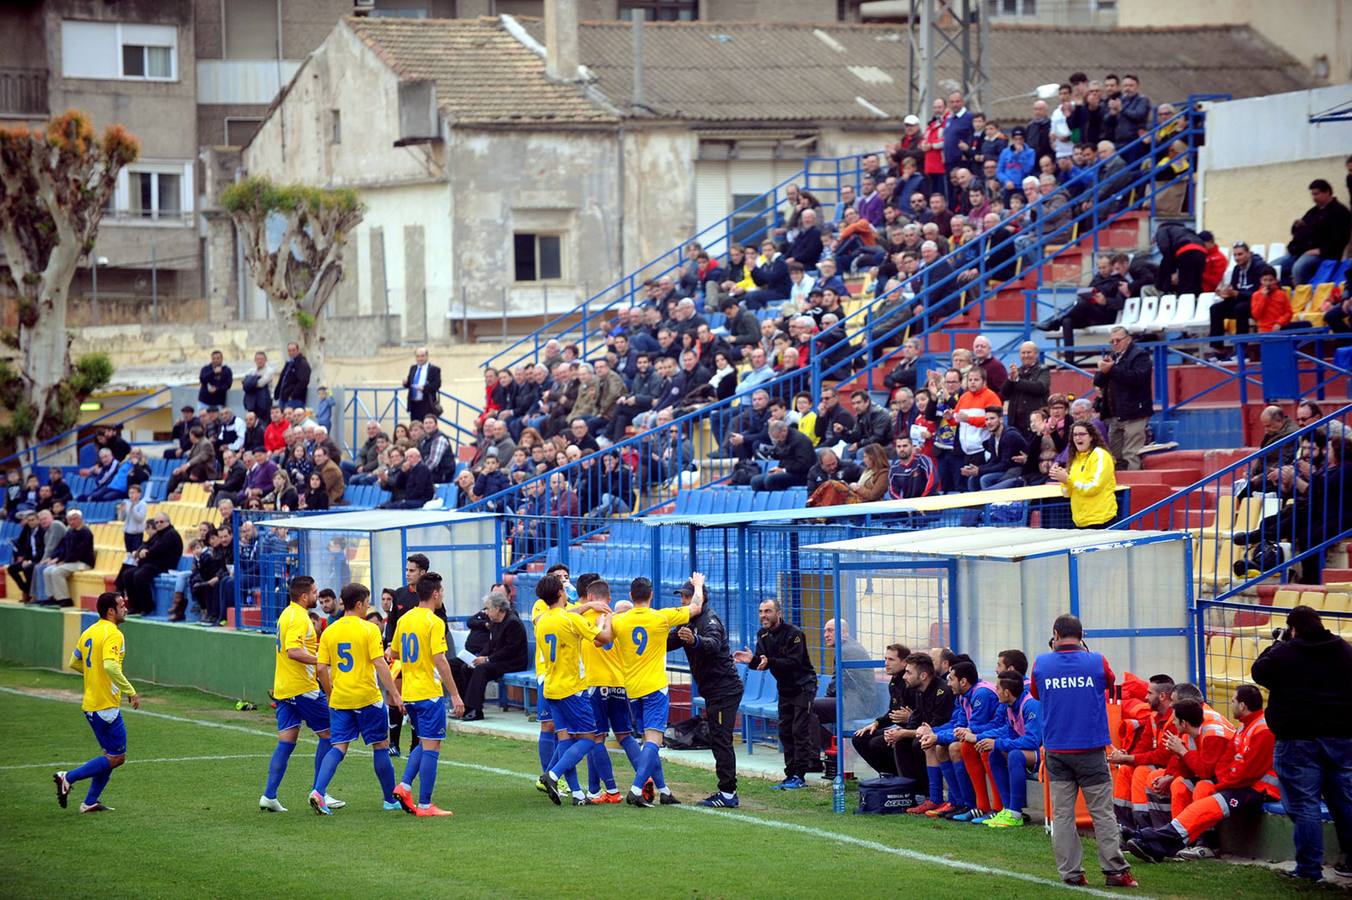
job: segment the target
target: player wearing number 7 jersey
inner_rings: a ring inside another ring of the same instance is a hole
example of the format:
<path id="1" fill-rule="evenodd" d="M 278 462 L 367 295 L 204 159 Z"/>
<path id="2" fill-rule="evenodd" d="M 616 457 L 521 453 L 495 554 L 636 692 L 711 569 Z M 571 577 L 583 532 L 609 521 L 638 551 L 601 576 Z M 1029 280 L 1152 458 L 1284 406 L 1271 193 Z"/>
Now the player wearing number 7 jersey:
<path id="1" fill-rule="evenodd" d="M 702 611 L 703 596 L 696 598 L 689 606 L 656 610 L 651 608 L 653 586 L 647 578 L 639 577 L 630 582 L 630 599 L 634 605 L 632 609 L 609 617 L 601 628 L 601 643 L 614 643 L 614 651 L 619 654 L 636 727 L 643 730 L 645 740 L 640 754 L 634 782 L 625 802 L 632 806 L 651 807 L 652 803 L 643 797 L 643 785 L 651 778 L 660 792 L 662 804 L 671 804 L 677 802 L 664 782 L 660 753 L 669 712 L 668 681 L 666 669 L 666 641 L 670 629 L 686 624 Z"/>
<path id="2" fill-rule="evenodd" d="M 448 647 L 445 622 L 434 613 L 443 606 L 444 591 L 442 576 L 430 572 L 421 576 L 416 585 L 418 607 L 406 612 L 399 620 L 389 652 L 401 662 L 403 682 L 402 696 L 410 719 L 413 723 L 420 742 L 410 751 L 401 781 L 394 791 L 395 796 L 406 812 L 422 817 L 449 816 L 452 812 L 440 809 L 431 803 L 436 777 L 440 746 L 447 732 L 445 693 L 449 690 L 456 716 L 463 714 L 464 706 L 446 658 Z M 420 779 L 419 799 L 416 808 L 412 800 L 411 787 L 415 778 Z"/>
<path id="3" fill-rule="evenodd" d="M 589 805 L 576 778 L 576 765 L 589 754 L 595 742 L 595 724 L 589 690 L 584 682 L 581 644 L 585 641 L 595 641 L 598 629 L 577 613 L 565 609 L 567 598 L 562 581 L 556 575 L 545 575 L 537 585 L 537 596 L 549 606 L 535 621 L 535 637 L 545 665 L 545 679 L 541 687 L 553 715 L 556 732 L 567 735 L 567 739 L 561 739 L 540 780 L 553 803 L 562 804 L 557 782 L 566 775 L 575 805 Z"/>
<path id="4" fill-rule="evenodd" d="M 331 815 L 330 807 L 325 802 L 327 788 L 344 757 L 349 744 L 359 736 L 373 749 L 375 770 L 383 793 L 385 810 L 397 810 L 403 807 L 394 796 L 395 776 L 388 752 L 388 712 L 380 694 L 383 687 L 390 706 L 402 710 L 402 702 L 388 667 L 379 628 L 365 619 L 370 593 L 363 585 L 352 583 L 343 587 L 341 593 L 344 615 L 324 631 L 319 644 L 316 675 L 329 698 L 332 747 L 324 759 L 309 798 L 310 805 L 319 815 Z"/>
<path id="5" fill-rule="evenodd" d="M 134 708 L 139 708 L 139 700 L 135 690 L 123 673 L 121 668 L 125 653 L 125 638 L 117 626 L 125 620 L 127 613 L 125 597 L 106 591 L 97 600 L 98 621 L 82 633 L 68 663 L 68 667 L 82 674 L 84 686 L 82 710 L 103 752 L 72 771 L 57 771 L 53 777 L 56 787 L 58 804 L 65 809 L 72 783 L 90 779 L 90 787 L 80 809 L 81 813 L 107 811 L 111 809 L 100 802 L 101 792 L 108 783 L 112 770 L 122 765 L 126 760 L 127 736 L 120 709 L 124 694 Z"/>

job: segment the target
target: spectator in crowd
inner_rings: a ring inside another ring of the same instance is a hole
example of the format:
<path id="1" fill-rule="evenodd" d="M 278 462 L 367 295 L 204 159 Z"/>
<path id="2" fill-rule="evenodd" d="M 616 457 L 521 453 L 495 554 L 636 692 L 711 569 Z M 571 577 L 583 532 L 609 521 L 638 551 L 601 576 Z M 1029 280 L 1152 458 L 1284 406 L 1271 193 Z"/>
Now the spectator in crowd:
<path id="1" fill-rule="evenodd" d="M 1041 703 L 1043 742 L 1051 794 L 1052 844 L 1060 879 L 1071 886 L 1088 885 L 1083 866 L 1082 849 L 1075 822 L 1077 793 L 1082 793 L 1093 823 L 1100 865 L 1108 886 L 1136 887 L 1136 882 L 1121 851 L 1121 834 L 1114 817 L 1111 776 L 1103 749 L 1111 743 L 1104 697 L 1113 687 L 1116 678 L 1105 657 L 1085 649 L 1081 621 L 1073 615 L 1062 615 L 1053 623 L 1052 652 L 1040 655 L 1033 664 L 1030 694 Z"/>
<path id="2" fill-rule="evenodd" d="M 248 474 L 248 465 L 254 460 L 254 454 L 250 452 L 239 454 L 228 448 L 222 453 L 222 464 L 221 479 L 212 483 L 212 491 L 207 505 L 214 505 L 219 497 L 238 497 L 244 490 Z"/>
<path id="3" fill-rule="evenodd" d="M 93 568 L 96 559 L 93 533 L 85 526 L 82 511 L 72 508 L 66 514 L 67 528 L 59 544 L 51 556 L 42 561 L 46 566 L 44 573 L 47 600 L 40 601 L 41 605 L 68 607 L 73 606 L 68 580 L 72 574 Z"/>
<path id="4" fill-rule="evenodd" d="M 856 752 L 874 771 L 883 776 L 899 774 L 892 745 L 888 743 L 885 736 L 887 729 L 899 725 L 908 719 L 915 699 L 905 680 L 905 662 L 910 653 L 908 648 L 901 644 L 889 644 L 884 651 L 883 669 L 889 680 L 888 685 L 889 701 L 888 708 L 873 721 L 854 732 L 852 743 Z"/>
<path id="5" fill-rule="evenodd" d="M 22 528 L 18 535 L 12 542 L 13 552 L 10 563 L 5 569 L 20 589 L 20 603 L 30 603 L 32 599 L 30 588 L 35 566 L 46 556 L 45 547 L 45 534 L 39 523 L 39 513 L 30 507 L 25 507 L 21 514 Z"/>
<path id="6" fill-rule="evenodd" d="M 805 487 L 808 498 L 813 496 L 822 485 L 830 480 L 844 485 L 857 481 L 861 473 L 860 467 L 852 464 L 842 463 L 836 452 L 827 446 L 816 450 L 816 462 L 808 474 Z"/>
<path id="7" fill-rule="evenodd" d="M 1303 428 L 1324 417 L 1326 413 L 1317 402 L 1310 400 L 1305 400 L 1298 403 L 1295 419 L 1298 428 Z M 1326 432 L 1331 437 L 1349 437 L 1349 428 L 1342 422 L 1334 418 L 1318 429 Z"/>
<path id="8" fill-rule="evenodd" d="M 1315 205 L 1291 225 L 1292 240 L 1287 244 L 1287 255 L 1272 261 L 1272 265 L 1281 269 L 1283 283 L 1289 286 L 1311 283 L 1319 267 L 1324 261 L 1341 259 L 1346 251 L 1352 231 L 1352 213 L 1335 197 L 1331 184 L 1323 179 L 1316 179 L 1309 184 L 1309 191 Z"/>
<path id="9" fill-rule="evenodd" d="M 464 721 L 482 720 L 484 697 L 487 686 L 508 673 L 525 670 L 529 664 L 527 634 L 523 623 L 512 607 L 510 599 L 503 593 L 491 593 L 486 601 L 486 612 L 490 622 L 488 646 L 474 660 L 472 668 L 457 658 L 452 663 L 452 670 L 458 684 L 463 681 L 462 693 L 465 703 Z"/>
<path id="10" fill-rule="evenodd" d="M 919 374 L 919 361 L 922 354 L 921 341 L 917 338 L 907 338 L 902 342 L 901 352 L 894 367 L 887 374 L 884 379 L 884 385 L 888 388 L 894 390 L 899 387 L 906 387 L 913 391 L 917 390 L 917 385 Z"/>
<path id="11" fill-rule="evenodd" d="M 1117 146 L 1122 148 L 1129 164 L 1138 160 L 1146 154 L 1147 148 L 1141 144 L 1131 147 L 1126 146 L 1146 135 L 1154 106 L 1148 97 L 1140 93 L 1139 78 L 1133 74 L 1125 74 L 1121 80 L 1120 110 L 1117 115 L 1115 130 L 1111 137 Z"/>
<path id="12" fill-rule="evenodd" d="M 845 455 L 850 458 L 861 452 L 863 447 L 873 444 L 887 446 L 890 442 L 892 427 L 891 418 L 887 411 L 873 402 L 867 391 L 857 390 L 851 393 L 850 402 L 853 415 L 848 423 L 841 418 L 835 418 L 828 424 L 837 441 L 845 444 Z M 819 416 L 819 426 L 823 419 Z"/>
<path id="13" fill-rule="evenodd" d="M 403 386 L 408 390 L 407 407 L 411 418 L 415 420 L 424 420 L 428 415 L 437 416 L 440 411 L 439 393 L 441 386 L 441 369 L 429 362 L 429 353 L 427 347 L 420 347 L 415 350 L 415 360 L 403 382 Z"/>
<path id="14" fill-rule="evenodd" d="M 1150 353 L 1137 346 L 1125 328 L 1117 325 L 1109 334 L 1110 352 L 1101 358 L 1093 383 L 1103 394 L 1103 408 L 1107 414 L 1106 422 L 1109 429 L 1109 448 L 1118 467 L 1137 471 L 1142 467 L 1140 452 L 1145 443 L 1149 417 L 1153 412 L 1152 386 L 1153 366 Z"/>
<path id="15" fill-rule="evenodd" d="M 152 614 L 155 610 L 153 591 L 155 578 L 161 574 L 176 570 L 183 555 L 183 540 L 164 512 L 154 514 L 150 522 L 150 536 L 142 546 L 131 553 L 131 561 L 118 576 L 118 588 L 127 595 L 133 614 Z"/>
<path id="16" fill-rule="evenodd" d="M 974 339 L 972 348 L 973 364 L 979 367 L 986 373 L 986 387 L 997 394 L 1002 391 L 1008 375 L 1006 368 L 1000 361 L 993 356 L 993 347 L 989 338 L 984 335 L 979 335 Z"/>
<path id="17" fill-rule="evenodd" d="M 1246 242 L 1238 241 L 1232 247 L 1233 264 L 1228 282 L 1221 283 L 1216 289 L 1217 299 L 1209 309 L 1211 338 L 1220 338 L 1226 336 L 1225 323 L 1227 319 L 1235 320 L 1235 334 L 1246 334 L 1250 332 L 1251 300 L 1254 293 L 1258 290 L 1261 273 L 1267 267 L 1261 255 L 1254 253 Z M 1232 358 L 1233 352 L 1217 342 L 1213 342 L 1212 347 L 1216 359 L 1223 361 Z"/>
<path id="18" fill-rule="evenodd" d="M 1070 443 L 1074 450 L 1068 467 L 1053 465 L 1049 473 L 1051 479 L 1063 485 L 1063 490 L 1070 499 L 1072 520 L 1077 528 L 1106 528 L 1117 518 L 1115 467 L 1112 456 L 1103 445 L 1101 434 L 1091 424 L 1076 422 L 1070 427 Z"/>
<path id="19" fill-rule="evenodd" d="M 340 467 L 330 456 L 325 447 L 319 445 L 314 449 L 313 456 L 314 467 L 312 472 L 320 475 L 326 493 L 328 497 L 330 507 L 338 506 L 344 504 L 345 481 Z"/>
<path id="20" fill-rule="evenodd" d="M 813 732 L 811 702 L 816 692 L 817 676 L 807 650 L 807 643 L 803 632 L 784 618 L 781 603 L 777 598 L 766 598 L 759 606 L 760 629 L 757 634 L 755 650 L 742 649 L 733 654 L 734 659 L 758 670 L 768 670 L 776 681 L 778 698 L 778 720 L 785 761 L 785 778 L 774 787 L 780 790 L 794 790 L 806 787 L 805 776 L 812 767 L 816 736 Z"/>
<path id="21" fill-rule="evenodd" d="M 305 407 L 308 395 L 311 372 L 309 362 L 301 352 L 297 343 L 292 342 L 287 345 L 288 360 L 284 365 L 279 377 L 275 391 L 275 399 L 284 411 Z"/>
<path id="22" fill-rule="evenodd" d="M 733 748 L 732 737 L 744 686 L 730 655 L 724 624 L 711 607 L 703 575 L 697 572 L 676 591 L 684 606 L 690 606 L 698 593 L 703 603 L 700 613 L 691 618 L 688 624 L 672 631 L 667 638 L 667 652 L 684 647 L 693 680 L 699 685 L 699 692 L 705 701 L 704 715 L 709 729 L 709 740 L 715 763 L 718 791 L 699 802 L 702 807 L 733 808 L 738 806 L 736 767 L 736 755 Z"/>
<path id="23" fill-rule="evenodd" d="M 1026 125 L 1024 130 L 1028 146 L 1033 152 L 1035 161 L 1044 157 L 1051 157 L 1053 153 L 1051 128 L 1052 124 L 1048 104 L 1043 100 L 1039 99 L 1034 101 L 1032 109 L 1032 118 Z M 1035 169 L 1031 169 L 1025 174 L 1035 174 Z"/>
<path id="24" fill-rule="evenodd" d="M 1027 459 L 1027 443 L 1022 433 L 1016 429 L 1006 427 L 1003 406 L 994 405 L 986 408 L 986 426 L 989 436 L 984 443 L 983 455 L 986 461 L 976 464 L 976 473 L 969 477 L 968 491 L 986 490 L 1008 480 L 1021 477 L 1023 466 Z"/>
<path id="25" fill-rule="evenodd" d="M 214 350 L 210 356 L 210 363 L 202 367 L 199 373 L 199 382 L 198 403 L 204 407 L 224 405 L 233 380 L 233 375 L 230 368 L 224 364 L 222 351 Z"/>
<path id="26" fill-rule="evenodd" d="M 938 487 L 934 463 L 929 457 L 917 451 L 910 434 L 898 435 L 894 442 L 895 459 L 891 463 L 888 476 L 888 495 L 894 499 L 914 499 L 931 495 Z"/>
<path id="27" fill-rule="evenodd" d="M 48 594 L 45 573 L 63 540 L 67 529 L 65 522 L 56 516 L 51 508 L 38 507 L 38 526 L 43 536 L 42 550 L 33 567 L 29 588 L 30 598 L 39 602 L 47 598 Z"/>
<path id="28" fill-rule="evenodd" d="M 1155 284 L 1162 286 L 1162 290 L 1182 294 L 1197 294 L 1202 292 L 1202 278 L 1206 263 L 1206 250 L 1200 235 L 1178 222 L 1165 222 L 1157 229 L 1155 242 L 1161 255 L 1161 262 Z"/>
<path id="29" fill-rule="evenodd" d="M 927 192 L 946 191 L 946 173 L 943 156 L 944 144 L 944 127 L 949 114 L 944 99 L 935 97 L 932 106 L 932 115 L 925 127 L 924 136 L 918 147 L 923 153 L 921 169 L 927 180 Z"/>
<path id="30" fill-rule="evenodd" d="M 1272 645 L 1262 652 L 1252 666 L 1252 679 L 1269 691 L 1267 722 L 1275 739 L 1274 763 L 1286 812 L 1293 822 L 1296 864 L 1293 874 L 1297 879 L 1321 880 L 1324 853 L 1320 803 L 1321 793 L 1340 836 L 1344 858 L 1333 868 L 1342 878 L 1351 875 L 1347 835 L 1352 834 L 1352 666 L 1352 647 L 1326 627 L 1317 611 L 1303 604 L 1292 609 Z"/>
<path id="31" fill-rule="evenodd" d="M 187 482 L 201 483 L 212 479 L 216 474 L 217 469 L 215 453 L 211 443 L 205 438 L 202 426 L 194 426 L 189 433 L 191 448 L 184 464 L 174 469 L 167 486 L 167 493 L 173 499 L 182 483 Z"/>
<path id="32" fill-rule="evenodd" d="M 815 453 L 811 440 L 797 428 L 790 428 L 784 420 L 772 420 L 767 423 L 767 431 L 771 444 L 768 455 L 778 463 L 767 472 L 753 477 L 751 483 L 752 491 L 774 491 L 805 485 L 809 472 L 815 463 Z"/>
<path id="33" fill-rule="evenodd" d="M 177 446 L 165 452 L 165 458 L 181 458 L 187 455 L 191 448 L 192 444 L 189 438 L 190 430 L 200 424 L 195 407 L 186 405 L 180 408 L 180 419 L 174 423 L 170 436 Z"/>
<path id="34" fill-rule="evenodd" d="M 404 455 L 404 460 L 400 472 L 402 477 L 397 481 L 403 495 L 398 499 L 393 498 L 381 505 L 386 509 L 420 509 L 435 496 L 435 488 L 431 471 L 422 460 L 420 451 L 411 447 Z"/>
<path id="35" fill-rule="evenodd" d="M 107 446 L 99 450 L 98 463 L 87 473 L 96 480 L 92 489 L 79 499 L 83 501 L 96 502 L 125 499 L 127 492 L 127 482 L 132 463 L 124 460 L 121 464 L 114 458 L 113 453 Z"/>
<path id="36" fill-rule="evenodd" d="M 260 351 L 254 354 L 255 369 L 242 377 L 241 382 L 243 393 L 243 408 L 248 412 L 252 412 L 260 422 L 269 420 L 272 407 L 273 382 L 277 373 L 269 363 L 266 354 Z"/>
<path id="37" fill-rule="evenodd" d="M 1039 362 L 1039 348 L 1032 341 L 1026 341 L 1019 346 L 1019 364 L 1010 367 L 1007 379 L 999 392 L 1009 405 L 1009 426 L 1018 430 L 1027 438 L 1032 437 L 1029 424 L 1031 413 L 1046 406 L 1050 395 L 1050 370 Z"/>
<path id="38" fill-rule="evenodd" d="M 751 277 L 756 287 L 753 291 L 746 291 L 730 281 L 724 283 L 723 289 L 735 297 L 740 297 L 743 305 L 750 310 L 762 309 L 772 303 L 786 299 L 791 294 L 792 284 L 788 272 L 788 261 L 773 241 L 765 241 L 762 245 L 762 261 L 751 270 Z"/>

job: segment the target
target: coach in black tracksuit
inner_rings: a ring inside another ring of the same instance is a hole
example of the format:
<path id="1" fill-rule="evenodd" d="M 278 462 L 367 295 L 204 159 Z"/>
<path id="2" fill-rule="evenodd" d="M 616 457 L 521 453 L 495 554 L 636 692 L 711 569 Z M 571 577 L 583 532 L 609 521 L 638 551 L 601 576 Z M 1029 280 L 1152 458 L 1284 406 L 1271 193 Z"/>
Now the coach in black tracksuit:
<path id="1" fill-rule="evenodd" d="M 707 592 L 701 579 L 698 586 L 688 579 L 677 592 L 685 606 L 691 603 L 697 590 L 704 596 L 702 612 L 687 624 L 670 632 L 667 644 L 668 651 L 684 647 L 693 679 L 705 701 L 705 717 L 708 723 L 711 749 L 714 757 L 719 792 L 708 797 L 701 805 L 712 806 L 736 805 L 736 756 L 733 747 L 733 735 L 738 710 L 743 694 L 743 684 L 730 653 L 724 624 L 711 608 Z"/>
<path id="2" fill-rule="evenodd" d="M 784 620 L 781 605 L 777 599 L 771 598 L 760 603 L 759 614 L 762 628 L 758 631 L 755 652 L 741 650 L 733 657 L 755 669 L 768 670 L 775 679 L 778 691 L 778 715 L 780 736 L 784 747 L 786 783 L 796 779 L 800 784 L 814 761 L 813 757 L 816 741 L 812 729 L 811 703 L 816 693 L 817 675 L 807 651 L 806 638 L 801 630 Z"/>

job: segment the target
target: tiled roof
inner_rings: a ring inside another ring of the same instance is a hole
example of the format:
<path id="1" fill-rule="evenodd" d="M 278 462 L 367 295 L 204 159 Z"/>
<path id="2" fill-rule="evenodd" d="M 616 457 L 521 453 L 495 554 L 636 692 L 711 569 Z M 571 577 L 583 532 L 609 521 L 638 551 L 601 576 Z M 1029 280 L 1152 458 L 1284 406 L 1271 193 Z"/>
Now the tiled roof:
<path id="1" fill-rule="evenodd" d="M 645 102 L 658 116 L 710 122 L 796 121 L 815 122 L 880 120 L 875 108 L 895 120 L 907 114 L 908 46 L 903 29 L 887 25 L 836 25 L 690 22 L 646 24 L 643 37 Z M 1113 30 L 993 25 L 986 48 L 990 83 L 985 93 L 996 116 L 1027 118 L 1032 100 L 1024 96 L 1039 84 L 1064 81 L 1068 74 L 1081 69 L 1095 78 L 1112 71 L 1139 74 L 1144 92 L 1158 102 L 1183 99 L 1190 93 L 1228 93 L 1242 97 L 1308 88 L 1308 77 L 1294 60 L 1244 26 Z M 618 108 L 629 109 L 632 100 L 633 64 L 632 24 L 611 22 L 583 22 L 579 37 L 581 61 L 599 77 L 598 87 Z M 935 70 L 938 80 L 961 78 L 953 58 L 941 58 Z M 528 19 L 521 22 L 537 41 L 543 41 L 543 22 Z"/>
<path id="2" fill-rule="evenodd" d="M 545 76 L 543 59 L 511 34 L 499 19 L 429 20 L 386 18 L 348 18 L 345 24 L 403 79 L 428 79 L 435 83 L 438 105 L 453 122 L 472 124 L 512 124 L 607 125 L 619 121 L 604 103 L 590 98 L 584 85 L 552 81 Z"/>

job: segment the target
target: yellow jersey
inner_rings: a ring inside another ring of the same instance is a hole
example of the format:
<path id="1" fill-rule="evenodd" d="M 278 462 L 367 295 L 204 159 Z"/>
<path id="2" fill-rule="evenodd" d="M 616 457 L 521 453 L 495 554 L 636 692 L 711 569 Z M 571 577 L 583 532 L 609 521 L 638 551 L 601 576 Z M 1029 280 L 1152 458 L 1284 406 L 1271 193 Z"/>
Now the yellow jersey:
<path id="1" fill-rule="evenodd" d="M 578 614 L 562 609 L 551 609 L 541 616 L 535 626 L 537 648 L 544 648 L 546 675 L 543 688 L 545 697 L 551 700 L 565 698 L 581 692 L 586 687 L 580 649 L 581 642 L 593 640 L 599 633 L 596 627 Z"/>
<path id="2" fill-rule="evenodd" d="M 100 619 L 80 634 L 70 662 L 72 668 L 79 667 L 83 678 L 83 694 L 82 709 L 88 713 L 108 709 L 120 708 L 123 692 L 115 685 L 104 667 L 104 660 L 114 660 L 120 668 L 125 655 L 125 637 L 117 626 L 106 619 Z"/>
<path id="3" fill-rule="evenodd" d="M 614 649 L 614 641 L 600 648 L 591 641 L 584 641 L 581 646 L 581 654 L 585 675 L 585 683 L 589 687 L 623 688 L 625 684 L 624 672 L 618 654 Z M 582 617 L 594 626 L 602 614 L 595 610 L 589 610 L 581 613 Z"/>
<path id="4" fill-rule="evenodd" d="M 276 629 L 276 651 L 273 695 L 277 700 L 285 699 L 320 690 L 314 666 L 292 659 L 287 652 L 292 649 L 301 649 L 313 655 L 317 652 L 319 640 L 307 609 L 292 601 L 278 617 Z"/>
<path id="5" fill-rule="evenodd" d="M 401 694 L 405 702 L 441 698 L 446 690 L 434 663 L 435 653 L 446 654 L 448 649 L 445 623 L 426 607 L 415 607 L 400 617 L 391 647 L 394 656 L 400 660 L 403 680 Z"/>
<path id="6" fill-rule="evenodd" d="M 380 631 L 374 624 L 354 615 L 345 615 L 324 630 L 320 640 L 317 654 L 319 663 L 330 667 L 331 691 L 329 701 L 331 707 L 341 709 L 357 709 L 381 703 L 382 697 L 373 662 L 384 656 Z"/>
<path id="7" fill-rule="evenodd" d="M 548 664 L 544 654 L 545 648 L 537 642 L 535 660 L 535 668 L 537 680 L 540 684 L 544 682 Z M 537 599 L 532 607 L 530 617 L 533 628 L 543 614 L 549 610 L 548 604 L 543 599 Z M 574 611 L 580 604 L 570 603 L 565 606 L 565 611 Z"/>
<path id="8" fill-rule="evenodd" d="M 613 617 L 611 625 L 614 636 L 614 652 L 618 653 L 624 673 L 627 692 L 631 701 L 668 688 L 669 683 L 666 670 L 667 637 L 671 629 L 689 623 L 690 615 L 687 607 L 659 609 L 643 606 L 636 607 Z"/>

